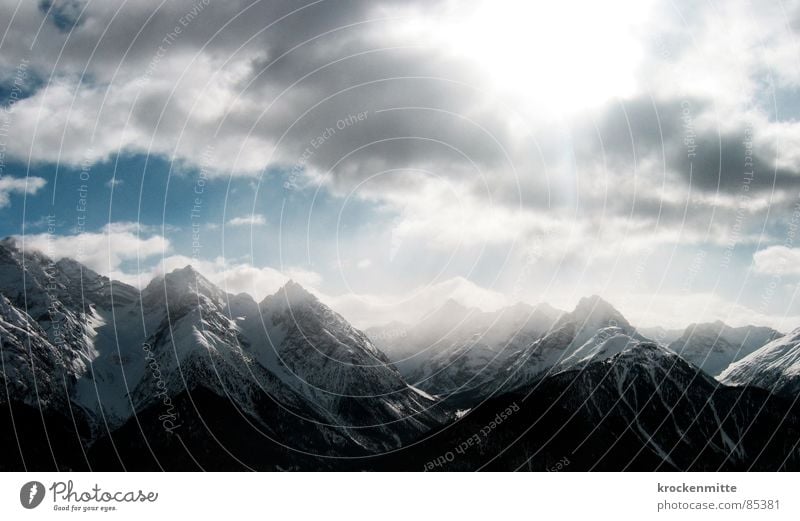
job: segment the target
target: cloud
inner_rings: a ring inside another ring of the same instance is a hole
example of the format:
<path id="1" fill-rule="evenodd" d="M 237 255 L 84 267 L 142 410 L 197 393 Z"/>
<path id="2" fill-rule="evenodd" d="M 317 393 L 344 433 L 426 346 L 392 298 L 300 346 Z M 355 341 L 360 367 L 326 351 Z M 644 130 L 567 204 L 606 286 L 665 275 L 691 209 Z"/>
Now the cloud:
<path id="1" fill-rule="evenodd" d="M 34 195 L 46 184 L 46 180 L 39 177 L 16 178 L 8 176 L 0 177 L 0 208 L 8 206 L 10 202 L 10 198 L 11 194 L 25 194 Z M 0 162 L 2 162 L 2 154 L 0 154 Z"/>
<path id="2" fill-rule="evenodd" d="M 8 157 L 33 163 L 77 165 L 122 154 L 157 155 L 168 159 L 181 175 L 248 176 L 254 181 L 292 180 L 289 190 L 269 196 L 364 201 L 376 212 L 364 215 L 391 238 L 390 267 L 368 250 L 352 256 L 375 262 L 362 278 L 387 268 L 385 279 L 394 279 L 403 259 L 434 259 L 449 254 L 464 267 L 464 254 L 534 244 L 544 269 L 578 265 L 588 270 L 641 250 L 666 245 L 716 247 L 733 243 L 757 248 L 756 267 L 763 272 L 777 270 L 768 250 L 800 188 L 800 72 L 794 32 L 800 17 L 796 2 L 754 6 L 738 1 L 715 4 L 686 1 L 618 2 L 612 7 L 576 0 L 557 6 L 531 8 L 523 2 L 471 2 L 368 0 L 298 4 L 289 0 L 213 2 L 199 10 L 179 2 L 85 2 L 49 3 L 1 0 L 4 11 L 17 13 L 0 48 L 0 86 L 23 59 L 29 60 L 25 97 L 16 103 Z M 222 268 L 212 261 L 206 270 L 235 287 L 273 287 L 287 275 L 241 264 Z M 265 215 L 232 217 L 229 226 L 265 225 Z M 129 230 L 139 236 L 156 237 L 158 230 Z M 604 273 L 590 271 L 573 276 L 600 279 Z M 7 205 L 10 191 L 0 188 L 0 206 Z M 389 285 L 375 281 L 375 295 Z M 665 268 L 664 280 L 679 277 Z"/>
<path id="3" fill-rule="evenodd" d="M 294 280 L 309 289 L 321 294 L 317 289 L 323 283 L 319 273 L 296 267 L 288 267 L 283 270 L 266 267 L 257 267 L 247 262 L 230 261 L 220 256 L 212 260 L 195 258 L 173 253 L 170 241 L 161 235 L 153 233 L 154 227 L 141 226 L 131 222 L 108 223 L 101 231 L 59 236 L 45 233 L 14 236 L 15 241 L 26 249 L 37 250 L 55 259 L 70 258 L 79 261 L 91 269 L 116 280 L 141 288 L 147 285 L 154 277 L 191 265 L 210 280 L 227 292 L 234 294 L 245 292 L 260 300 L 268 295 L 273 294 L 289 280 Z M 136 260 L 136 270 L 125 264 Z"/>
<path id="4" fill-rule="evenodd" d="M 266 219 L 263 215 L 259 214 L 252 214 L 248 216 L 242 216 L 233 218 L 227 221 L 227 225 L 232 226 L 262 226 L 267 223 Z"/>
<path id="5" fill-rule="evenodd" d="M 200 273 L 225 291 L 232 294 L 247 293 L 259 301 L 265 297 L 273 294 L 290 280 L 294 280 L 309 290 L 319 293 L 317 289 L 322 281 L 321 276 L 315 272 L 295 267 L 288 267 L 281 271 L 270 267 L 255 267 L 251 263 L 231 261 L 219 256 L 212 260 L 205 260 L 179 255 L 171 255 L 162 259 L 141 277 L 133 275 L 119 274 L 124 278 L 139 282 L 138 286 L 143 286 L 154 277 L 191 265 Z"/>
<path id="6" fill-rule="evenodd" d="M 659 326 L 671 329 L 682 329 L 693 323 L 702 323 L 720 320 L 733 327 L 756 325 L 771 327 L 779 331 L 785 332 L 795 329 L 800 322 L 800 315 L 781 314 L 775 315 L 767 314 L 754 309 L 741 302 L 731 301 L 721 296 L 710 293 L 698 292 L 690 294 L 665 293 L 656 294 L 635 294 L 610 296 L 609 301 L 616 306 L 631 323 L 638 327 Z"/>
<path id="7" fill-rule="evenodd" d="M 320 299 L 358 327 L 365 328 L 382 325 L 395 321 L 413 325 L 425 315 L 441 307 L 447 300 L 452 299 L 467 307 L 475 307 L 488 311 L 493 311 L 514 303 L 506 295 L 493 290 L 484 288 L 462 277 L 453 278 L 432 284 L 421 286 L 401 294 L 356 294 L 350 292 L 335 296 L 317 292 Z"/>
<path id="8" fill-rule="evenodd" d="M 121 222 L 108 224 L 97 232 L 87 232 L 74 235 L 30 234 L 15 236 L 15 240 L 25 248 L 37 250 L 58 260 L 66 257 L 79 261 L 98 273 L 105 274 L 115 273 L 125 261 L 147 259 L 159 254 L 163 255 L 170 250 L 170 241 L 163 236 L 154 234 L 143 237 L 136 232 L 140 229 L 138 223 Z"/>
<path id="9" fill-rule="evenodd" d="M 402 234 L 424 230 L 431 211 L 414 204 L 417 193 L 402 186 L 410 181 L 396 169 L 425 170 L 429 178 L 410 183 L 430 192 L 443 183 L 457 184 L 459 192 L 473 191 L 473 203 L 459 211 L 477 223 L 485 205 L 527 206 L 539 210 L 603 207 L 610 212 L 665 210 L 660 216 L 681 215 L 681 201 L 662 200 L 650 190 L 668 181 L 674 191 L 735 192 L 741 185 L 743 131 L 752 126 L 758 176 L 752 193 L 770 190 L 772 176 L 781 190 L 798 185 L 797 123 L 776 120 L 762 101 L 764 77 L 768 74 L 786 88 L 800 84 L 791 35 L 782 29 L 784 12 L 771 6 L 754 11 L 736 2 L 719 9 L 685 3 L 650 2 L 620 3 L 607 13 L 588 2 L 570 2 L 568 8 L 536 9 L 536 17 L 570 59 L 551 51 L 552 40 L 526 28 L 528 15 L 509 25 L 509 15 L 524 13 L 525 6 L 474 1 L 455 10 L 449 2 L 398 2 L 386 0 L 298 6 L 290 2 L 225 2 L 207 6 L 186 19 L 188 7 L 147 2 L 121 6 L 110 3 L 71 3 L 69 9 L 52 10 L 38 37 L 30 69 L 54 80 L 17 104 L 11 154 L 40 161 L 79 164 L 85 157 L 97 162 L 120 151 L 162 155 L 193 167 L 207 166 L 211 174 L 275 175 L 299 166 L 300 186 L 316 183 L 337 194 L 376 199 L 408 208 Z M 25 51 L 25 35 L 36 33 L 47 11 L 25 5 L 3 48 L 9 69 Z M 698 148 L 689 179 L 682 103 L 689 102 Z M 517 93 L 506 105 L 490 72 L 519 74 L 502 82 Z M 608 23 L 585 23 L 572 19 L 577 9 Z M 585 46 L 578 43 L 592 36 L 620 52 L 602 52 L 604 45 Z M 76 21 L 68 35 L 55 22 L 54 15 Z M 186 23 L 178 37 L 163 43 L 178 19 Z M 602 91 L 605 97 L 584 106 L 579 98 Z M 597 178 L 616 191 L 612 201 L 597 186 Z M 447 38 L 470 47 L 470 53 L 459 52 Z M 543 76 L 553 79 L 553 85 L 539 93 Z M 450 195 L 440 189 L 435 203 L 447 203 Z M 561 105 L 581 108 L 579 112 L 557 113 Z M 642 195 L 658 204 L 632 205 Z M 554 97 L 569 92 L 569 100 L 559 104 Z M 624 76 L 626 85 L 604 84 Z M 680 14 L 690 9 L 693 17 L 687 22 Z M 478 26 L 487 38 L 474 38 Z M 531 65 L 518 67 L 521 55 Z M 368 179 L 374 190 L 361 186 Z"/>
<path id="10" fill-rule="evenodd" d="M 800 274 L 800 248 L 791 248 L 781 245 L 776 246 L 771 246 L 754 254 L 753 258 L 756 270 L 761 273 L 773 275 L 796 275 Z"/>

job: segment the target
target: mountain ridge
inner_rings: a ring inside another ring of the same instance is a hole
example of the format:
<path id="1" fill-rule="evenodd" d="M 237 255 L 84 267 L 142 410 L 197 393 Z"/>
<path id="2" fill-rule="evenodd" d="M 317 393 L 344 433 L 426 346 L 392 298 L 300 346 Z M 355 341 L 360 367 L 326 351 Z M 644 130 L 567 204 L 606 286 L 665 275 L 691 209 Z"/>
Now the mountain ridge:
<path id="1" fill-rule="evenodd" d="M 721 383 L 669 347 L 648 340 L 612 305 L 597 295 L 582 298 L 571 312 L 520 303 L 488 313 L 450 301 L 413 326 L 393 325 L 404 333 L 372 339 L 292 279 L 259 303 L 248 294 L 227 294 L 189 265 L 156 277 L 141 291 L 97 274 L 76 261 L 29 254 L 4 241 L 0 243 L 0 330 L 5 394 L 0 399 L 21 423 L 0 422 L 0 439 L 23 450 L 9 469 L 34 461 L 36 468 L 75 469 L 138 469 L 235 468 L 356 469 L 403 468 L 406 462 L 393 459 L 395 453 L 422 454 L 431 447 L 441 451 L 440 432 L 462 432 L 490 403 L 511 405 L 528 393 L 557 407 L 555 417 L 540 405 L 523 407 L 532 418 L 543 415 L 543 434 L 577 416 L 573 434 L 585 435 L 584 427 L 602 420 L 594 414 L 602 410 L 609 422 L 580 457 L 600 457 L 600 468 L 616 468 L 601 455 L 603 444 L 613 444 L 616 435 L 640 454 L 617 447 L 610 454 L 632 460 L 634 468 L 656 469 L 741 468 L 756 457 L 753 440 L 736 425 L 757 419 L 773 427 L 781 410 L 789 423 L 768 448 L 776 456 L 787 450 L 799 417 L 781 398 L 759 388 L 769 384 L 752 371 L 724 373 Z M 798 340 L 789 334 L 759 348 L 753 332 L 766 337 L 774 332 L 765 328 L 729 328 L 721 323 L 693 325 L 692 336 L 718 330 L 735 340 L 752 341 L 752 352 L 731 365 L 771 370 L 787 387 L 778 394 L 790 395 Z M 388 338 L 415 350 L 416 366 L 383 351 L 380 344 Z M 667 410 L 681 418 L 675 427 L 660 431 Z M 764 358 L 791 362 L 773 367 L 759 361 Z M 511 433 L 527 424 L 519 418 L 508 425 Z M 777 404 L 761 414 L 757 401 Z M 38 454 L 36 447 L 48 443 L 51 454 Z M 490 443 L 480 450 L 499 450 L 504 446 Z M 680 443 L 690 431 L 691 450 Z M 518 455 L 501 461 L 519 466 Z M 699 413 L 697 428 L 686 416 Z M 606 397 L 586 409 L 594 395 Z M 624 426 L 634 426 L 642 432 L 625 432 Z M 531 439 L 526 451 L 542 442 Z"/>

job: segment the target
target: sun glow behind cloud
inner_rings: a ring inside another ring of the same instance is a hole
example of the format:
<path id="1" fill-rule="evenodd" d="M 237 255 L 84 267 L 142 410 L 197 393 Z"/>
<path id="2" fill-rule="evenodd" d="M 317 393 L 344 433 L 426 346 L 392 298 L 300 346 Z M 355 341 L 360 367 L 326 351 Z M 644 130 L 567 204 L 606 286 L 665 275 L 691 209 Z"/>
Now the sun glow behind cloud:
<path id="1" fill-rule="evenodd" d="M 523 108 L 538 108 L 566 114 L 599 105 L 611 99 L 632 94 L 636 89 L 635 70 L 644 53 L 636 31 L 649 12 L 649 2 L 624 0 L 602 3 L 585 0 L 570 0 L 545 4 L 503 0 L 477 2 L 470 8 L 464 8 L 463 2 L 449 2 L 437 17 L 410 14 L 400 30 L 404 37 L 411 35 L 443 51 L 453 58 L 470 63 L 484 72 L 489 88 L 511 97 L 511 102 L 523 104 Z"/>
<path id="2" fill-rule="evenodd" d="M 83 21 L 68 33 L 46 20 L 37 3 L 22 3 L 0 54 L 0 65 L 12 72 L 22 56 L 30 58 L 29 75 L 43 80 L 14 105 L 14 137 L 8 143 L 7 190 L 0 186 L 0 209 L 6 212 L 5 233 L 38 233 L 55 200 L 67 226 L 72 222 L 72 191 L 63 188 L 91 160 L 93 179 L 113 179 L 113 219 L 188 229 L 181 208 L 193 200 L 191 176 L 207 169 L 212 181 L 232 186 L 207 190 L 205 266 L 216 282 L 224 271 L 231 287 L 244 288 L 245 262 L 286 272 L 285 265 L 305 267 L 320 274 L 316 289 L 330 295 L 363 294 L 373 299 L 356 312 L 398 299 L 453 277 L 532 302 L 544 299 L 569 308 L 579 297 L 596 292 L 624 304 L 613 292 L 642 265 L 648 268 L 629 293 L 721 292 L 722 297 L 759 306 L 761 287 L 776 275 L 787 279 L 765 313 L 798 313 L 791 292 L 798 273 L 775 262 L 796 254 L 797 244 L 784 246 L 787 216 L 794 212 L 800 167 L 797 90 L 800 74 L 795 34 L 800 4 L 734 1 L 722 3 L 568 0 L 549 4 L 504 0 L 379 0 L 313 3 L 263 32 L 265 21 L 278 20 L 292 7 L 280 2 L 229 1 L 208 8 L 141 82 L 161 39 L 185 8 L 169 3 L 148 23 L 149 6 L 128 2 L 119 17 L 112 3 L 89 2 Z M 139 251 L 148 263 L 144 269 L 103 234 L 109 211 L 98 189 L 92 196 L 96 218 L 87 238 L 116 250 L 88 261 L 93 268 L 130 275 L 135 267 L 149 275 L 158 256 Z M 329 138 L 297 167 L 311 140 L 344 116 L 367 110 L 370 117 Z M 749 139 L 758 175 L 743 199 L 743 142 Z M 163 233 L 175 262 L 189 251 L 185 233 Z M 139 179 L 140 164 L 150 165 L 164 159 L 163 175 L 173 172 L 166 192 L 158 170 Z M 249 279 L 270 288 L 283 277 L 263 269 Z M 696 158 L 689 169 L 685 140 L 689 131 L 698 140 Z M 699 250 L 707 260 L 703 274 L 688 276 Z M 695 308 L 683 305 L 675 321 L 695 321 Z M 149 211 L 125 205 L 127 200 L 151 202 Z M 36 165 L 27 181 L 10 169 L 25 172 L 25 163 Z M 132 161 L 118 170 L 115 159 L 120 153 Z M 633 321 L 645 305 L 626 306 Z M 33 54 L 26 37 L 39 34 Z M 259 191 L 254 194 L 247 184 L 259 177 Z M 130 39 L 143 26 L 145 30 L 132 47 Z M 723 258 L 728 270 L 713 270 Z M 91 61 L 85 52 L 98 44 Z"/>

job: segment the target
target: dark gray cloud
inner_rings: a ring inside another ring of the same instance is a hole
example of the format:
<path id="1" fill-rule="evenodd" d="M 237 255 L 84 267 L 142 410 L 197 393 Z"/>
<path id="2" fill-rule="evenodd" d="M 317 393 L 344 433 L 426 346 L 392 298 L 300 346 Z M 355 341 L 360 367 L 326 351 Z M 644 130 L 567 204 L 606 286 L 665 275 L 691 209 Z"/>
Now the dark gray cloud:
<path id="1" fill-rule="evenodd" d="M 398 19 L 385 19 L 390 6 L 432 11 L 436 2 L 328 0 L 303 4 L 292 1 L 82 2 L 21 3 L 0 50 L 0 69 L 11 71 L 21 58 L 29 58 L 38 78 L 57 78 L 18 118 L 19 146 L 10 153 L 33 151 L 33 160 L 79 162 L 89 142 L 97 158 L 109 157 L 119 147 L 126 151 L 163 154 L 191 164 L 210 145 L 215 146 L 218 171 L 235 173 L 286 172 L 301 162 L 310 170 L 326 175 L 329 188 L 344 194 L 380 171 L 394 170 L 362 192 L 369 197 L 408 195 L 409 172 L 423 169 L 431 177 L 465 186 L 476 199 L 534 211 L 568 215 L 609 215 L 649 222 L 706 229 L 711 220 L 731 220 L 739 209 L 734 199 L 741 191 L 746 170 L 743 127 L 729 124 L 726 106 L 709 91 L 685 89 L 686 60 L 705 51 L 704 34 L 720 13 L 688 3 L 665 3 L 655 8 L 641 46 L 647 56 L 639 78 L 644 87 L 634 93 L 576 113 L 560 122 L 485 91 L 490 79 L 465 56 L 456 57 L 427 43 L 396 35 Z M 760 136 L 764 125 L 753 128 L 751 197 L 777 195 L 777 206 L 798 186 L 798 176 Z M 674 91 L 645 80 L 675 70 Z M 46 127 L 36 126 L 40 106 L 54 115 Z M 339 121 L 364 112 L 364 119 L 339 130 Z M 3 12 L 14 12 L 18 5 L 5 1 Z M 772 7 L 760 12 L 762 16 L 776 16 Z M 36 34 L 34 53 L 27 50 Z M 87 71 L 80 87 L 76 77 Z M 721 203 L 708 197 L 722 195 Z"/>

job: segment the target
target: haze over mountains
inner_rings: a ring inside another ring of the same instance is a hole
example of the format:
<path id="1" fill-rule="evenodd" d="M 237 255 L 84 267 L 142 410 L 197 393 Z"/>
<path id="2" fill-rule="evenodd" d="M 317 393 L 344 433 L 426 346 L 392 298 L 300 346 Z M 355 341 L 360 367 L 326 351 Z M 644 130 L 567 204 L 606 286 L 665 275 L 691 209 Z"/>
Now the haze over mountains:
<path id="1" fill-rule="evenodd" d="M 414 325 L 395 323 L 361 332 L 294 281 L 258 303 L 247 294 L 228 295 L 189 266 L 155 279 L 142 291 L 102 276 L 69 259 L 54 261 L 39 253 L 21 251 L 12 240 L 0 242 L 0 324 L 2 367 L 0 438 L 9 456 L 0 462 L 4 469 L 164 469 L 176 470 L 397 469 L 421 470 L 477 432 L 487 432 L 471 452 L 446 465 L 459 470 L 482 468 L 543 470 L 567 454 L 574 470 L 797 469 L 800 465 L 800 417 L 794 402 L 800 386 L 799 330 L 787 335 L 762 327 L 731 328 L 721 323 L 692 325 L 671 343 L 649 338 L 598 295 L 582 299 L 573 311 L 521 304 L 488 313 L 450 301 Z"/>

